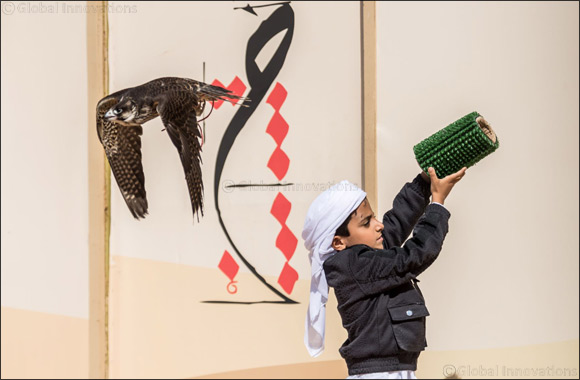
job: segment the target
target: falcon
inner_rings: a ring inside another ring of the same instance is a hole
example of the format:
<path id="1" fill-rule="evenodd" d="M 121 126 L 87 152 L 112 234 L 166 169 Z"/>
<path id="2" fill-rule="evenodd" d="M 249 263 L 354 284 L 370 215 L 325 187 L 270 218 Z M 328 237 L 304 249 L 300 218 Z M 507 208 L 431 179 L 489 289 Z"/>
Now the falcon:
<path id="1" fill-rule="evenodd" d="M 203 188 L 201 166 L 201 157 L 202 133 L 197 118 L 202 114 L 207 101 L 213 101 L 222 100 L 234 102 L 247 99 L 236 95 L 227 89 L 186 78 L 165 77 L 156 79 L 139 86 L 121 90 L 105 97 L 98 102 L 96 112 L 97 133 L 119 188 L 132 215 L 137 219 L 144 218 L 148 211 L 141 151 L 142 124 L 160 116 L 172 142 L 178 151 L 184 171 L 194 216 L 199 220 L 199 212 L 203 215 Z"/>

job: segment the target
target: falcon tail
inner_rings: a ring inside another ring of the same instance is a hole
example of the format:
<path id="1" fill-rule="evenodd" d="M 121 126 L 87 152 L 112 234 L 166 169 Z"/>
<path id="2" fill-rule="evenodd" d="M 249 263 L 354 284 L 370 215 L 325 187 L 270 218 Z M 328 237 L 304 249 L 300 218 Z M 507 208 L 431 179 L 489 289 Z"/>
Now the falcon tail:
<path id="1" fill-rule="evenodd" d="M 240 100 L 243 102 L 247 101 L 251 101 L 249 98 L 236 95 L 233 92 L 222 87 L 208 84 L 205 84 L 199 88 L 199 95 L 201 95 L 202 99 L 212 101 L 221 100 L 230 102 L 236 105 Z M 241 106 L 248 106 L 242 103 Z"/>

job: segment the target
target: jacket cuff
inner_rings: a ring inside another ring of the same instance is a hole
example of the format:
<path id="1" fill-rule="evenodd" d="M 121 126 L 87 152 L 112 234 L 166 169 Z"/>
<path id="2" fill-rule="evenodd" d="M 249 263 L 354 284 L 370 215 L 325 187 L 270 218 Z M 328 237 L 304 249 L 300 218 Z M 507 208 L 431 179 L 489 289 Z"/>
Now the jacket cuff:
<path id="1" fill-rule="evenodd" d="M 426 213 L 436 213 L 441 215 L 447 218 L 450 218 L 450 213 L 447 209 L 446 207 L 437 203 L 432 203 L 428 205 L 426 209 Z"/>
<path id="2" fill-rule="evenodd" d="M 420 173 L 413 180 L 411 183 L 411 188 L 415 191 L 420 194 L 427 200 L 428 200 L 431 195 L 430 184 L 430 183 L 425 180 Z"/>

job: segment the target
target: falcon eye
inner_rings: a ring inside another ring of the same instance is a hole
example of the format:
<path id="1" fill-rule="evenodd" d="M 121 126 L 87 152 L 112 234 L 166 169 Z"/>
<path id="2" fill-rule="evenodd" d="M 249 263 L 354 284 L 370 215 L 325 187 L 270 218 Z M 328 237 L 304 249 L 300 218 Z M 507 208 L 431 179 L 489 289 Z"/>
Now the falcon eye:
<path id="1" fill-rule="evenodd" d="M 113 114 L 118 115 L 122 113 L 122 109 L 118 108 L 117 108 L 113 110 Z"/>

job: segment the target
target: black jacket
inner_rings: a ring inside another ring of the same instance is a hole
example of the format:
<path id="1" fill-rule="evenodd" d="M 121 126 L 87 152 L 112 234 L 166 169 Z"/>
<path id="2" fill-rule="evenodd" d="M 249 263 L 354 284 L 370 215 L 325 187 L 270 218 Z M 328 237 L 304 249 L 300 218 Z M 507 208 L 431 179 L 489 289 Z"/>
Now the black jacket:
<path id="1" fill-rule="evenodd" d="M 416 370 L 417 357 L 426 346 L 425 331 L 425 317 L 429 315 L 424 300 L 416 284 L 416 277 L 428 267 L 437 257 L 448 229 L 449 212 L 441 205 L 429 205 L 429 184 L 419 175 L 410 183 L 406 183 L 393 202 L 393 208 L 384 215 L 383 249 L 374 249 L 364 245 L 355 245 L 337 253 L 325 261 L 323 265 L 329 286 L 334 288 L 343 325 L 348 332 L 348 338 L 339 350 L 348 365 L 349 375 L 400 370 Z M 401 246 L 414 227 L 413 236 Z"/>

